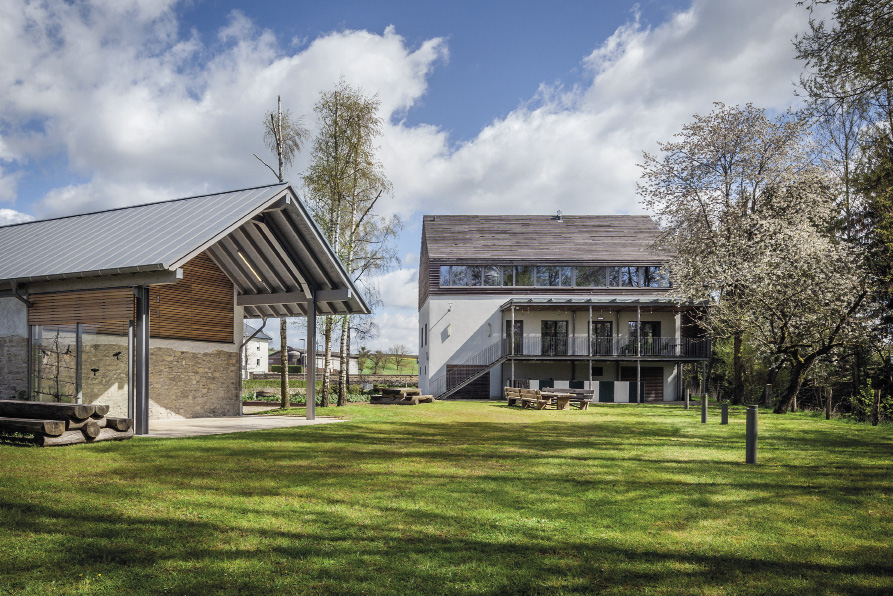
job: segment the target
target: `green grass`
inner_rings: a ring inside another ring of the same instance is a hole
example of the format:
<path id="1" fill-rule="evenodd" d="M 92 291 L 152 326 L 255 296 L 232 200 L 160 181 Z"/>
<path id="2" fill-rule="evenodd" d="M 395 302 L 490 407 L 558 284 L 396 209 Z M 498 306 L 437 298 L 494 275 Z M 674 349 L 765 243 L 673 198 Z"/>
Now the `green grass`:
<path id="1" fill-rule="evenodd" d="M 380 366 L 377 374 L 374 370 L 374 364 L 370 361 L 366 362 L 361 374 L 371 375 L 375 374 L 380 375 L 418 375 L 418 361 L 414 359 L 405 359 L 398 368 L 394 362 L 390 361 Z"/>
<path id="2" fill-rule="evenodd" d="M 524 411 L 490 403 L 438 403 L 420 407 L 355 406 L 318 412 L 348 416 L 348 423 L 177 440 L 137 439 L 127 442 L 43 449 L 0 446 L 0 594 L 726 594 L 893 594 L 893 429 L 825 421 L 805 414 L 778 416 L 761 414 L 759 466 L 744 465 L 744 412 L 734 408 L 729 426 L 719 426 L 716 410 L 709 425 L 701 425 L 699 411 L 673 406 L 604 405 L 585 411 Z"/>

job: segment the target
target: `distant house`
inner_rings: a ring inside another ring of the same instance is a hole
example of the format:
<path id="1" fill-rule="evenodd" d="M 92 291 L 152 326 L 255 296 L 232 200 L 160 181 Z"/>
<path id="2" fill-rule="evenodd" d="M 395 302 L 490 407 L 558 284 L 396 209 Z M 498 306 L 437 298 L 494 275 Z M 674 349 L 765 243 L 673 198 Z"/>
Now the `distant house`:
<path id="1" fill-rule="evenodd" d="M 567 216 L 424 216 L 419 273 L 419 380 L 421 391 L 439 396 L 500 397 L 504 387 L 599 389 L 605 401 L 659 401 L 680 399 L 683 365 L 707 361 L 711 344 L 693 323 L 693 306 L 679 303 L 662 268 L 672 256 L 652 248 L 660 229 L 651 218 L 641 215 Z"/>
<path id="2" fill-rule="evenodd" d="M 306 352 L 289 347 L 288 350 L 288 359 L 289 365 L 297 365 L 306 366 Z M 329 368 L 330 371 L 340 371 L 340 352 L 332 352 Z M 351 355 L 349 359 L 349 374 L 354 375 L 359 374 L 358 359 L 357 355 Z M 278 350 L 269 355 L 269 360 L 270 366 L 279 365 L 281 361 L 280 351 Z M 322 371 L 324 367 L 324 356 L 318 352 L 316 359 L 318 371 Z"/>
<path id="3" fill-rule="evenodd" d="M 269 343 L 273 338 L 245 323 L 244 325 L 243 342 L 246 342 L 243 348 L 243 356 L 242 379 L 248 379 L 252 373 L 263 373 L 268 371 Z"/>

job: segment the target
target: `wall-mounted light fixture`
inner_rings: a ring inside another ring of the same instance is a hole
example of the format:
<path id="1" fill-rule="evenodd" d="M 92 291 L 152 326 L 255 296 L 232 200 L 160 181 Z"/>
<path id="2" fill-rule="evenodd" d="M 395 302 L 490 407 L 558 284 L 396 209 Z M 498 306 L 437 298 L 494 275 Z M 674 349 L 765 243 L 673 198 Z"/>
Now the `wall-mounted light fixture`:
<path id="1" fill-rule="evenodd" d="M 446 336 L 449 337 L 451 336 L 451 326 L 449 323 L 446 327 L 445 332 L 446 330 Z"/>
<path id="2" fill-rule="evenodd" d="M 492 328 L 491 323 L 487 323 L 488 329 L 488 337 L 492 336 Z"/>

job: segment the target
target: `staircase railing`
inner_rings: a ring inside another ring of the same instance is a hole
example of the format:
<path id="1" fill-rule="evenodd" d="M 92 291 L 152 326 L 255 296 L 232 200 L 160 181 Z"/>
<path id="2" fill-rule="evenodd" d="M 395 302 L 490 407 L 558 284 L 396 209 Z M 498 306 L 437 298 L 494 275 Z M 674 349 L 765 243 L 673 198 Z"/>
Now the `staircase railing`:
<path id="1" fill-rule="evenodd" d="M 460 363 L 446 365 L 446 371 L 429 380 L 429 390 L 436 398 L 440 399 L 460 389 L 481 376 L 505 357 L 505 351 L 508 340 L 500 339 Z"/>

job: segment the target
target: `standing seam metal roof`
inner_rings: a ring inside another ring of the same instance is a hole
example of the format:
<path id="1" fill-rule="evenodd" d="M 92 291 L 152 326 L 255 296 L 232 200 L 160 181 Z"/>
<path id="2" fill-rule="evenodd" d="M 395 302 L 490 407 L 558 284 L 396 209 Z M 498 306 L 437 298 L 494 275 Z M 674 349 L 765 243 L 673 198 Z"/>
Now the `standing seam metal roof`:
<path id="1" fill-rule="evenodd" d="M 308 283 L 319 290 L 348 289 L 353 295 L 348 300 L 320 303 L 321 314 L 340 313 L 368 313 L 369 309 L 307 211 L 287 182 L 267 186 L 180 199 L 0 227 L 0 283 L 21 284 L 79 277 L 112 276 L 116 274 L 175 269 L 205 249 L 230 278 L 242 295 L 305 291 Z M 302 303 L 245 307 L 246 316 L 300 316 L 305 314 Z M 256 279 L 259 272 L 265 272 L 270 278 Z"/>

